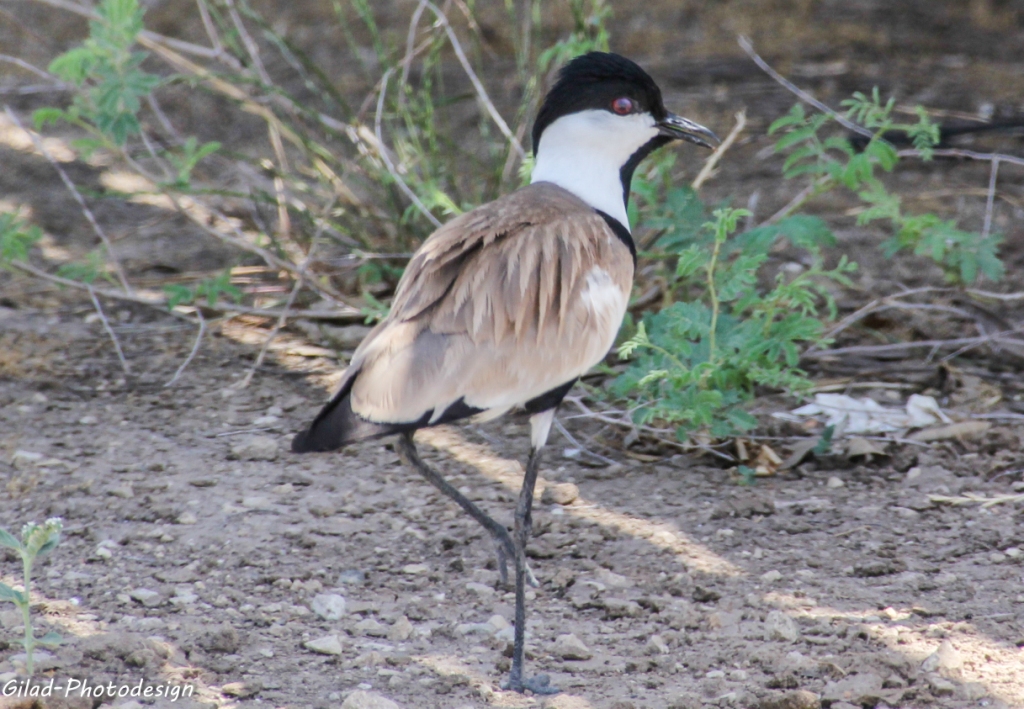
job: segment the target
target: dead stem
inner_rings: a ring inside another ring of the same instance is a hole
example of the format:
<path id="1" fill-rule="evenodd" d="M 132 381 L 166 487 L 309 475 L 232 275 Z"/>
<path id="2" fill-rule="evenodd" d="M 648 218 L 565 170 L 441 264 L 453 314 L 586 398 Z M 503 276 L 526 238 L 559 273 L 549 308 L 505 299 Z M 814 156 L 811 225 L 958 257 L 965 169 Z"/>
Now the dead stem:
<path id="1" fill-rule="evenodd" d="M 125 374 L 131 374 L 129 366 L 124 354 L 118 338 L 112 328 L 94 291 L 90 285 L 85 284 L 86 289 L 90 295 L 94 308 L 114 346 L 120 363 Z"/>
<path id="2" fill-rule="evenodd" d="M 206 321 L 202 314 L 201 310 L 197 309 L 195 311 L 199 326 L 199 331 L 192 348 L 189 354 L 176 371 L 174 375 L 164 386 L 166 388 L 172 386 L 180 377 L 198 352 L 201 343 L 206 330 Z"/>
<path id="3" fill-rule="evenodd" d="M 701 170 L 691 184 L 692 189 L 696 191 L 709 179 L 713 176 L 713 171 L 725 153 L 729 150 L 746 126 L 746 113 L 745 109 L 735 113 L 736 123 L 728 135 L 706 160 Z"/>
<path id="4" fill-rule="evenodd" d="M 94 215 L 75 185 L 61 166 L 53 157 L 43 142 L 35 132 L 27 130 L 9 106 L 4 106 L 5 112 L 15 125 L 29 136 L 36 148 L 46 159 L 57 172 L 65 186 L 72 195 L 92 228 L 103 244 L 106 251 L 107 258 L 114 270 L 117 277 L 126 293 L 132 293 L 132 289 L 128 282 L 124 271 L 117 257 L 110 240 L 105 232 L 100 226 Z"/>

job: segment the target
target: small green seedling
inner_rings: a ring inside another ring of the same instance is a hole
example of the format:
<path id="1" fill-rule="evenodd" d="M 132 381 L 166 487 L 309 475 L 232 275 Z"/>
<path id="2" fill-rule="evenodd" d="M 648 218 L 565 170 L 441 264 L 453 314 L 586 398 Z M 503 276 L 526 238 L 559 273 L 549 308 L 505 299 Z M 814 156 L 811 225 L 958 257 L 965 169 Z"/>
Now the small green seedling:
<path id="1" fill-rule="evenodd" d="M 11 600 L 22 613 L 24 628 L 24 638 L 22 642 L 26 652 L 26 669 L 29 676 L 33 674 L 33 654 L 36 646 L 57 646 L 61 641 L 61 635 L 51 631 L 39 638 L 35 638 L 30 616 L 30 589 L 32 568 L 35 561 L 51 551 L 59 544 L 62 527 L 62 519 L 54 517 L 47 520 L 42 526 L 31 522 L 23 526 L 20 541 L 4 529 L 0 528 L 0 545 L 15 550 L 22 559 L 24 590 L 19 591 L 0 582 L 0 600 Z"/>

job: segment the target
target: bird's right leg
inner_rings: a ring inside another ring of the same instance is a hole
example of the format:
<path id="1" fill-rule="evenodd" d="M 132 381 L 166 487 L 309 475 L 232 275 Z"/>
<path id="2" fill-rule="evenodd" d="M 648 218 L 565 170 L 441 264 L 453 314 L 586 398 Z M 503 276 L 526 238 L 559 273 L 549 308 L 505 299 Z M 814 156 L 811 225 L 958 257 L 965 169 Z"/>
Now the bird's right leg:
<path id="1" fill-rule="evenodd" d="M 415 469 L 428 481 L 444 494 L 454 501 L 490 533 L 495 542 L 502 585 L 507 587 L 508 581 L 507 563 L 511 559 L 515 559 L 516 554 L 515 545 L 506 527 L 492 518 L 447 481 L 440 473 L 429 466 L 421 459 L 413 441 L 413 432 L 405 432 L 399 436 L 397 448 L 400 456 L 405 464 Z M 535 588 L 539 585 L 531 571 L 527 568 L 527 582 Z"/>

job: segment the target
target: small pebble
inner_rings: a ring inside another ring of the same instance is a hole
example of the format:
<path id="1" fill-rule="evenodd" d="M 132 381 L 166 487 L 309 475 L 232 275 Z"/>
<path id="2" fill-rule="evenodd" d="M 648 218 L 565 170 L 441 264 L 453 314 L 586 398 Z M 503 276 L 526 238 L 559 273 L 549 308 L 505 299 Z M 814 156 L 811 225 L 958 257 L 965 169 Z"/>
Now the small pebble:
<path id="1" fill-rule="evenodd" d="M 331 621 L 337 620 L 344 616 L 346 609 L 346 599 L 342 596 L 338 594 L 321 594 L 314 597 L 311 603 L 311 610 L 320 618 Z"/>
<path id="2" fill-rule="evenodd" d="M 774 583 L 782 579 L 782 573 L 774 569 L 764 573 L 760 577 L 761 581 L 768 583 Z"/>
<path id="3" fill-rule="evenodd" d="M 366 576 L 364 572 L 356 569 L 349 569 L 347 570 L 341 571 L 336 582 L 340 585 L 351 585 L 362 584 L 366 582 Z"/>
<path id="4" fill-rule="evenodd" d="M 231 448 L 231 458 L 249 461 L 275 461 L 279 452 L 276 438 L 268 436 L 250 436 L 234 444 Z"/>
<path id="5" fill-rule="evenodd" d="M 764 630 L 765 638 L 769 640 L 779 640 L 789 642 L 794 642 L 798 640 L 800 636 L 800 630 L 795 620 L 784 612 L 775 610 L 768 613 L 764 625 Z"/>
<path id="6" fill-rule="evenodd" d="M 659 655 L 668 654 L 670 650 L 669 646 L 662 636 L 658 634 L 653 634 L 648 640 L 644 647 L 644 654 L 649 655 Z"/>
<path id="7" fill-rule="evenodd" d="M 388 630 L 387 634 L 387 638 L 394 642 L 404 642 L 414 633 L 414 627 L 407 617 L 403 615 L 396 620 Z"/>
<path id="8" fill-rule="evenodd" d="M 465 584 L 465 588 L 472 593 L 483 599 L 492 598 L 495 594 L 495 590 L 490 586 L 476 582 L 469 582 Z"/>
<path id="9" fill-rule="evenodd" d="M 388 629 L 376 619 L 368 618 L 358 622 L 355 626 L 355 631 L 359 634 L 374 637 L 386 637 L 388 633 Z"/>
<path id="10" fill-rule="evenodd" d="M 357 690 L 349 695 L 341 705 L 341 709 L 401 709 L 401 707 L 393 701 L 381 695 L 374 692 L 362 690 Z"/>
<path id="11" fill-rule="evenodd" d="M 579 496 L 579 487 L 573 483 L 559 483 L 557 484 L 550 484 L 545 487 L 541 497 L 542 504 L 551 504 L 568 505 L 575 501 Z"/>
<path id="12" fill-rule="evenodd" d="M 144 588 L 136 588 L 129 592 L 130 598 L 140 603 L 146 607 L 154 607 L 158 606 L 162 603 L 163 599 L 161 594 L 150 589 Z"/>
<path id="13" fill-rule="evenodd" d="M 309 641 L 304 644 L 306 648 L 321 654 L 332 655 L 341 655 L 343 651 L 342 645 L 338 635 L 328 635 L 317 639 Z"/>
<path id="14" fill-rule="evenodd" d="M 566 660 L 588 660 L 592 658 L 593 654 L 585 644 L 575 634 L 564 634 L 558 636 L 555 641 L 551 652 L 556 656 Z"/>
<path id="15" fill-rule="evenodd" d="M 840 488 L 845 486 L 845 482 L 840 478 L 835 476 L 830 476 L 827 481 L 827 488 Z"/>

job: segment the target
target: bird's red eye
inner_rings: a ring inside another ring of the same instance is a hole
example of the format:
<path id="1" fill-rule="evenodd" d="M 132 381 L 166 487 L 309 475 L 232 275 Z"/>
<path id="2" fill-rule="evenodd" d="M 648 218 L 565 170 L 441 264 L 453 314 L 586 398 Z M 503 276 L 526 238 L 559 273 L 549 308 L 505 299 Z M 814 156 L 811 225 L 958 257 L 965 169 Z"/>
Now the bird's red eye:
<path id="1" fill-rule="evenodd" d="M 634 112 L 635 106 L 633 100 L 627 97 L 619 97 L 612 102 L 612 111 L 619 115 L 627 115 Z"/>

